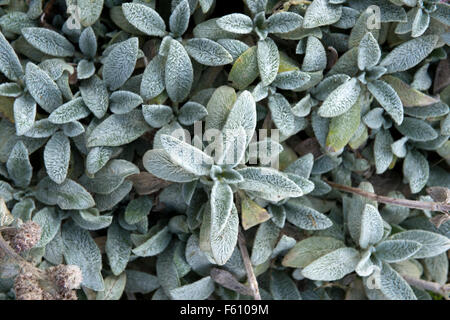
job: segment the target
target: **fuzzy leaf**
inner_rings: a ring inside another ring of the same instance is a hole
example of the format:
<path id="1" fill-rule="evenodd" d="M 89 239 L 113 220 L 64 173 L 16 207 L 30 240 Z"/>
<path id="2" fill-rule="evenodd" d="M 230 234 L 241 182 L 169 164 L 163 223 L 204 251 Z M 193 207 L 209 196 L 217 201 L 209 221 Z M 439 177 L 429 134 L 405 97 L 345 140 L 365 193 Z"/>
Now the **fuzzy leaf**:
<path id="1" fill-rule="evenodd" d="M 401 124 L 403 120 L 403 106 L 399 96 L 396 92 L 390 85 L 380 79 L 367 83 L 367 87 L 370 92 L 397 124 Z"/>
<path id="2" fill-rule="evenodd" d="M 198 103 L 194 102 L 187 102 L 180 110 L 178 117 L 178 121 L 182 124 L 186 126 L 188 126 L 192 125 L 196 122 L 201 120 L 206 116 L 208 115 L 207 109 L 202 105 Z"/>
<path id="3" fill-rule="evenodd" d="M 169 26 L 171 30 L 175 37 L 178 37 L 184 34 L 187 29 L 189 23 L 190 13 L 190 9 L 188 1 L 182 0 L 175 8 L 172 13 L 170 17 Z"/>
<path id="4" fill-rule="evenodd" d="M 405 71 L 417 65 L 418 64 L 429 55 L 436 45 L 438 40 L 438 36 L 434 35 L 427 35 L 420 37 L 416 38 L 403 43 L 395 48 L 380 62 L 380 66 L 387 67 L 387 73 L 392 73 L 401 71 Z"/>
<path id="5" fill-rule="evenodd" d="M 220 265 L 224 265 L 231 257 L 236 246 L 237 241 L 238 237 L 239 219 L 236 207 L 233 205 L 232 211 L 227 223 L 220 234 L 215 228 L 214 225 L 211 225 L 209 237 L 210 237 L 210 242 L 211 252 L 216 264 Z"/>
<path id="6" fill-rule="evenodd" d="M 84 230 L 77 226 L 72 222 L 68 222 L 63 225 L 62 230 L 62 235 L 64 246 L 64 257 L 68 265 L 69 264 L 79 266 L 82 272 L 83 278 L 82 285 L 97 291 L 104 291 L 104 282 L 100 272 L 102 268 L 102 260 L 100 250 L 95 242 L 92 238 L 87 230 Z"/>
<path id="7" fill-rule="evenodd" d="M 259 40 L 257 47 L 257 59 L 260 76 L 262 81 L 263 85 L 267 86 L 271 84 L 275 79 L 277 75 L 279 67 L 280 60 L 279 59 L 279 54 L 277 46 L 274 41 L 269 38 L 265 40 Z"/>
<path id="8" fill-rule="evenodd" d="M 61 132 L 56 132 L 47 143 L 44 152 L 44 161 L 47 173 L 52 180 L 57 183 L 60 184 L 65 180 L 68 172 L 70 157 L 70 142 L 68 138 Z"/>
<path id="9" fill-rule="evenodd" d="M 214 291 L 215 286 L 214 285 L 214 281 L 209 276 L 199 280 L 183 286 L 170 290 L 171 296 L 174 300 L 206 300 Z"/>
<path id="10" fill-rule="evenodd" d="M 238 13 L 234 13 L 222 17 L 217 20 L 217 25 L 222 29 L 229 32 L 239 34 L 246 34 L 250 33 L 253 29 L 253 23 L 250 17 L 243 14 Z"/>
<path id="11" fill-rule="evenodd" d="M 450 240 L 446 237 L 442 235 L 432 232 L 423 230 L 410 230 L 406 231 L 397 233 L 390 237 L 390 240 L 410 240 L 414 241 L 419 242 L 422 246 L 419 251 L 414 254 L 413 257 L 418 259 L 434 257 L 450 249 Z"/>
<path id="12" fill-rule="evenodd" d="M 32 176 L 32 167 L 29 159 L 28 152 L 26 147 L 22 141 L 18 141 L 13 147 L 6 163 L 6 166 L 9 176 L 17 187 L 24 187 L 28 186 L 31 180 Z"/>
<path id="13" fill-rule="evenodd" d="M 360 70 L 364 70 L 373 67 L 378 63 L 381 56 L 381 51 L 379 47 L 378 43 L 371 32 L 368 32 L 361 40 L 358 47 L 358 66 Z"/>
<path id="14" fill-rule="evenodd" d="M 144 4 L 134 3 L 124 3 L 122 6 L 123 13 L 129 23 L 142 32 L 148 35 L 152 36 L 156 36 L 163 37 L 166 33 L 165 28 L 166 30 L 165 22 L 157 12 L 148 6 Z"/>
<path id="15" fill-rule="evenodd" d="M 357 101 L 350 109 L 343 114 L 339 116 L 332 118 L 330 122 L 328 136 L 327 134 L 326 146 L 330 148 L 331 150 L 336 151 L 340 150 L 345 147 L 352 137 L 358 128 L 360 123 L 361 109 L 359 101 Z"/>
<path id="16" fill-rule="evenodd" d="M 130 143 L 138 138 L 150 128 L 145 121 L 140 110 L 133 110 L 128 113 L 121 115 L 112 115 L 107 118 L 94 129 L 87 140 L 88 147 L 103 146 L 118 146 Z"/>
<path id="17" fill-rule="evenodd" d="M 341 6 L 333 4 L 326 0 L 314 0 L 307 8 L 304 18 L 302 27 L 308 29 L 326 25 L 330 25 L 336 22 L 340 19 L 342 12 Z"/>
<path id="18" fill-rule="evenodd" d="M 104 61 L 103 72 L 103 78 L 106 84 L 111 90 L 115 90 L 122 86 L 126 82 L 133 72 L 136 64 L 138 52 L 138 38 L 134 37 L 115 45 Z"/>
<path id="19" fill-rule="evenodd" d="M 275 124 L 282 134 L 288 136 L 292 134 L 294 130 L 295 126 L 295 119 L 294 115 L 291 110 L 291 107 L 289 103 L 283 95 L 277 93 L 270 96 L 268 100 L 268 104 L 271 112 L 272 118 Z"/>
<path id="20" fill-rule="evenodd" d="M 393 76 L 386 75 L 382 79 L 392 87 L 396 92 L 400 98 L 404 107 L 419 106 L 427 106 L 434 103 L 438 103 L 438 100 L 410 87 L 409 85 L 398 78 Z"/>
<path id="21" fill-rule="evenodd" d="M 167 124 L 171 121 L 173 117 L 173 113 L 172 109 L 168 106 L 162 105 L 142 105 L 142 111 L 144 118 L 149 125 L 155 128 L 161 128 Z"/>
<path id="22" fill-rule="evenodd" d="M 383 221 L 376 207 L 370 204 L 366 204 L 363 211 L 361 219 L 361 225 L 359 243 L 360 247 L 365 249 L 370 245 L 376 244 L 382 239 L 384 231 Z"/>
<path id="23" fill-rule="evenodd" d="M 413 291 L 406 281 L 392 268 L 388 264 L 384 263 L 380 275 L 380 289 L 383 294 L 387 298 L 391 300 L 417 300 L 417 299 Z"/>
<path id="24" fill-rule="evenodd" d="M 60 106 L 52 112 L 48 118 L 49 121 L 56 124 L 62 124 L 69 123 L 76 120 L 82 119 L 86 117 L 90 114 L 90 110 L 86 106 L 82 98 L 80 97 L 68 102 Z"/>
<path id="25" fill-rule="evenodd" d="M 325 100 L 319 109 L 318 114 L 322 117 L 335 117 L 340 115 L 344 113 L 348 110 L 357 102 L 360 92 L 360 86 L 355 78 L 352 79 L 344 83 L 331 92 Z"/>
<path id="26" fill-rule="evenodd" d="M 204 65 L 211 66 L 219 66 L 228 64 L 233 62 L 233 58 L 227 50 L 218 43 L 208 39 L 204 38 L 197 38 L 188 40 L 185 47 L 188 54 L 198 62 Z"/>
<path id="27" fill-rule="evenodd" d="M 254 266 L 259 265 L 267 261 L 270 257 L 276 245 L 280 232 L 280 228 L 275 225 L 272 221 L 267 221 L 259 226 L 254 239 L 251 256 L 251 261 Z"/>
<path id="28" fill-rule="evenodd" d="M 157 55 L 150 62 L 145 69 L 140 87 L 140 94 L 144 100 L 148 100 L 154 98 L 163 92 L 165 88 L 165 74 L 164 57 Z"/>
<path id="29" fill-rule="evenodd" d="M 81 95 L 85 104 L 97 118 L 101 119 L 105 114 L 108 108 L 109 102 L 109 95 L 106 86 L 105 82 L 95 75 L 90 78 L 81 82 L 80 89 Z"/>
<path id="30" fill-rule="evenodd" d="M 232 82 L 235 87 L 241 90 L 246 88 L 257 78 L 259 74 L 257 52 L 257 47 L 253 46 L 245 51 L 234 63 L 227 79 Z"/>
<path id="31" fill-rule="evenodd" d="M 423 120 L 418 119 L 409 117 L 405 117 L 401 125 L 396 127 L 400 133 L 407 137 L 411 140 L 416 141 L 430 141 L 438 137 L 436 130 L 427 122 Z"/>
<path id="32" fill-rule="evenodd" d="M 121 297 L 125 288 L 126 282 L 126 273 L 124 272 L 117 276 L 109 276 L 104 279 L 104 283 L 105 289 L 97 293 L 96 300 L 119 300 Z"/>
<path id="33" fill-rule="evenodd" d="M 45 110 L 50 113 L 55 109 L 62 104 L 62 97 L 61 92 L 56 84 L 50 77 L 50 76 L 37 66 L 31 62 L 28 62 L 26 66 L 25 79 L 26 85 L 31 95 L 40 106 Z"/>
<path id="34" fill-rule="evenodd" d="M 309 264 L 302 270 L 302 275 L 306 278 L 313 280 L 328 281 L 333 281 L 341 279 L 346 275 L 354 271 L 359 259 L 359 252 L 353 248 L 343 247 L 326 254 Z"/>
<path id="35" fill-rule="evenodd" d="M 165 83 L 167 92 L 170 98 L 175 102 L 180 102 L 186 99 L 191 90 L 193 82 L 193 69 L 192 64 L 188 55 L 181 43 L 176 40 L 171 40 L 170 47 L 166 63 L 165 72 Z"/>
<path id="36" fill-rule="evenodd" d="M 387 240 L 382 242 L 376 246 L 376 257 L 388 263 L 393 263 L 403 261 L 408 259 L 418 252 L 422 246 L 419 242 L 410 240 Z"/>
<path id="37" fill-rule="evenodd" d="M 300 15 L 293 12 L 280 12 L 271 15 L 267 20 L 267 31 L 271 33 L 286 33 L 294 30 L 300 27 L 302 24 L 303 19 Z"/>
<path id="38" fill-rule="evenodd" d="M 9 80 L 15 81 L 19 79 L 23 75 L 23 71 L 22 66 L 14 50 L 1 32 L 0 33 L 0 70 Z"/>
<path id="39" fill-rule="evenodd" d="M 29 44 L 46 54 L 53 56 L 62 57 L 69 57 L 73 55 L 75 51 L 74 47 L 65 37 L 54 31 L 46 28 L 30 27 L 32 28 L 25 28 L 22 30 L 22 34 Z"/>
<path id="40" fill-rule="evenodd" d="M 32 128 L 35 122 L 35 120 L 37 109 L 36 103 L 30 94 L 25 94 L 15 100 L 13 108 L 14 110 L 14 119 L 16 130 L 16 134 L 20 136 L 24 134 Z"/>
<path id="41" fill-rule="evenodd" d="M 146 257 L 153 256 L 157 255 L 164 251 L 167 246 L 168 246 L 172 236 L 167 226 L 162 229 L 153 235 L 147 240 L 131 251 L 136 255 L 142 257 Z"/>

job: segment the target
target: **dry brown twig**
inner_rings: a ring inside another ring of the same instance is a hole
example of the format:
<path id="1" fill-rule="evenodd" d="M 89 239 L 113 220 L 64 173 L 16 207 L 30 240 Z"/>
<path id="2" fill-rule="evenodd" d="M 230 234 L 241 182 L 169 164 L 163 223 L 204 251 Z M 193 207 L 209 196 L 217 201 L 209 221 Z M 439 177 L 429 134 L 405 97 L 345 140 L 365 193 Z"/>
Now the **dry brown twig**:
<path id="1" fill-rule="evenodd" d="M 402 276 L 409 284 L 418 288 L 424 290 L 430 291 L 438 294 L 442 296 L 445 300 L 449 300 L 450 284 L 441 285 L 441 284 L 424 280 L 417 278 L 411 277 L 406 275 L 402 275 Z"/>
<path id="2" fill-rule="evenodd" d="M 251 261 L 249 257 L 248 250 L 247 250 L 245 238 L 242 232 L 241 228 L 239 228 L 238 241 L 239 248 L 241 253 L 246 270 L 248 280 L 250 288 L 252 289 L 253 295 L 255 300 L 261 300 L 261 296 L 260 296 L 258 283 L 255 275 L 254 272 Z"/>
<path id="3" fill-rule="evenodd" d="M 450 212 L 450 203 L 419 201 L 413 200 L 392 198 L 390 197 L 378 195 L 374 193 L 368 192 L 360 189 L 339 184 L 325 180 L 330 186 L 341 191 L 347 192 L 360 195 L 369 199 L 374 200 L 381 203 L 389 204 L 406 207 L 414 209 L 426 210 L 442 212 L 442 213 L 447 214 Z"/>

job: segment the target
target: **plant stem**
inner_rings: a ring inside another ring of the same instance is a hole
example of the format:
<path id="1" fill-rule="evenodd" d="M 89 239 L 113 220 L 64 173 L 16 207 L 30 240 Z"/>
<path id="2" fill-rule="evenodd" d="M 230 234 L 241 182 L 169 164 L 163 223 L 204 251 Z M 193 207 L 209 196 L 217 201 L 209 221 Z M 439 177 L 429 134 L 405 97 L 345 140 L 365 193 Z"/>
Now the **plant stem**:
<path id="1" fill-rule="evenodd" d="M 446 213 L 450 212 L 450 204 L 446 203 L 433 202 L 423 201 L 417 201 L 413 200 L 392 198 L 390 197 L 378 195 L 374 193 L 368 192 L 360 189 L 339 184 L 325 180 L 325 182 L 329 184 L 332 187 L 339 190 L 359 195 L 381 203 L 389 204 L 411 208 L 415 209 L 435 211 Z"/>
<path id="2" fill-rule="evenodd" d="M 450 290 L 450 288 L 446 285 L 442 285 L 438 283 L 428 281 L 412 277 L 406 275 L 402 275 L 402 276 L 409 284 L 418 288 L 424 290 L 430 291 L 438 294 L 441 295 L 447 300 L 449 299 L 448 294 Z"/>
<path id="3" fill-rule="evenodd" d="M 261 297 L 259 291 L 258 283 L 255 275 L 253 269 L 251 261 L 249 257 L 248 250 L 247 250 L 245 238 L 242 232 L 241 228 L 239 228 L 238 241 L 238 243 L 243 260 L 246 270 L 248 280 L 250 288 L 252 289 L 253 295 L 255 300 L 261 300 Z"/>

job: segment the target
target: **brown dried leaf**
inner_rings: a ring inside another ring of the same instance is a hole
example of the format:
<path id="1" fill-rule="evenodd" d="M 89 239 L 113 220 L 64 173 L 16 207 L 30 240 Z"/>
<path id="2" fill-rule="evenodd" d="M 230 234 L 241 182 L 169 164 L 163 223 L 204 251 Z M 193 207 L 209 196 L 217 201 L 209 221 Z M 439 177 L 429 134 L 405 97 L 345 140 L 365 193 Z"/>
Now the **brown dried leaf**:
<path id="1" fill-rule="evenodd" d="M 244 196 L 241 200 L 241 215 L 242 225 L 245 231 L 252 227 L 266 221 L 272 216 L 268 213 L 265 209 L 261 207 L 249 198 Z"/>
<path id="2" fill-rule="evenodd" d="M 436 94 L 443 90 L 443 89 L 449 85 L 450 85 L 450 59 L 448 58 L 440 61 L 436 69 L 436 72 L 434 80 L 433 93 Z"/>
<path id="3" fill-rule="evenodd" d="M 433 198 L 433 200 L 437 202 L 448 203 L 450 202 L 450 189 L 443 187 L 436 186 L 434 187 L 430 187 L 426 189 L 427 193 Z"/>
<path id="4" fill-rule="evenodd" d="M 156 177 L 150 173 L 146 172 L 140 172 L 142 173 L 132 175 L 126 178 L 132 182 L 134 187 L 136 191 L 139 195 L 148 195 L 156 192 L 166 187 L 173 182 L 166 181 Z"/>
<path id="5" fill-rule="evenodd" d="M 254 295 L 251 288 L 246 286 L 241 283 L 228 271 L 216 268 L 211 268 L 210 275 L 213 280 L 224 287 L 231 290 L 243 295 L 250 296 Z"/>

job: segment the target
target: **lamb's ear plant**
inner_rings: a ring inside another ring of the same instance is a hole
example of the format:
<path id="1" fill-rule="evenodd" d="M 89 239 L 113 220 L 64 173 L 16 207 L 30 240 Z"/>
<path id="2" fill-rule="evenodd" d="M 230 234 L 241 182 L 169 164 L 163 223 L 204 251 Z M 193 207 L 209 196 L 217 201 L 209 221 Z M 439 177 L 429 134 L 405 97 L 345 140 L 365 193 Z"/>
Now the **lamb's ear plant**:
<path id="1" fill-rule="evenodd" d="M 37 300 L 202 299 L 408 299 L 449 299 L 448 262 L 450 214 L 450 118 L 449 29 L 450 5 L 442 1 L 378 0 L 246 0 L 233 2 L 212 0 L 132 1 L 32 1 L 0 1 L 0 299 Z"/>

